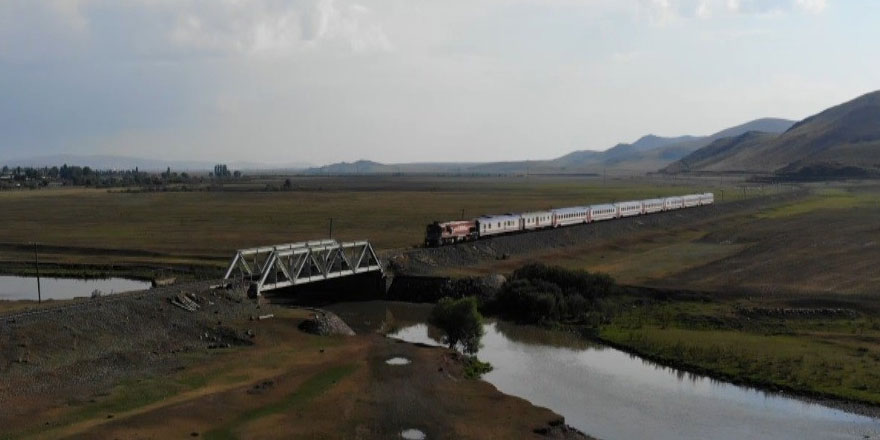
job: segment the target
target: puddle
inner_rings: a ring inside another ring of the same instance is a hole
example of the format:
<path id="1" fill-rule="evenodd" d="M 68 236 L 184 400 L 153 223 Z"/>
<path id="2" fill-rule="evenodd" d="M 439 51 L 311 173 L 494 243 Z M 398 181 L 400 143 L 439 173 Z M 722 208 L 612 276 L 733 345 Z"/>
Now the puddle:
<path id="1" fill-rule="evenodd" d="M 408 429 L 400 433 L 401 438 L 408 440 L 423 440 L 426 438 L 426 434 L 420 430 L 414 429 Z"/>
<path id="2" fill-rule="evenodd" d="M 386 360 L 386 364 L 391 365 L 407 365 L 411 363 L 409 359 L 401 357 L 396 357 Z M 423 437 L 413 437 L 416 438 L 425 438 Z M 404 437 L 407 438 L 411 438 L 409 437 Z M 410 431 L 414 431 L 412 430 L 408 430 Z M 405 431 L 403 432 L 409 432 Z"/>

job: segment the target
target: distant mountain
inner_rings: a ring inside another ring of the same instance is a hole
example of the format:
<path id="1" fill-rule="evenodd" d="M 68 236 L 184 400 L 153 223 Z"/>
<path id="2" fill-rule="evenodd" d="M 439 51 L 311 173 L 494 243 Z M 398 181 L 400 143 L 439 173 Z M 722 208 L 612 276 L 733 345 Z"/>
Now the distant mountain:
<path id="1" fill-rule="evenodd" d="M 310 168 L 306 170 L 307 173 L 318 174 L 331 174 L 335 175 L 348 174 L 366 174 L 389 173 L 394 172 L 393 166 L 367 160 L 361 160 L 351 163 L 343 162 L 332 164 L 316 168 Z"/>
<path id="2" fill-rule="evenodd" d="M 300 163 L 280 164 L 270 164 L 251 162 L 222 162 L 161 160 L 109 155 L 86 155 L 59 154 L 31 158 L 8 160 L 0 164 L 12 167 L 20 166 L 25 167 L 29 166 L 36 167 L 69 165 L 86 166 L 96 169 L 129 169 L 138 168 L 143 171 L 153 171 L 164 170 L 168 167 L 180 171 L 208 171 L 213 170 L 214 165 L 218 163 L 225 163 L 230 169 L 239 170 L 271 170 L 275 169 L 296 170 L 307 168 L 309 164 Z"/>
<path id="3" fill-rule="evenodd" d="M 438 162 L 425 162 L 390 164 L 385 164 L 367 160 L 360 160 L 355 162 L 341 162 L 318 167 L 308 168 L 302 172 L 309 174 L 347 175 L 368 174 L 422 173 L 465 173 L 473 167 L 478 163 Z"/>
<path id="4" fill-rule="evenodd" d="M 560 173 L 600 173 L 604 170 L 624 170 L 628 172 L 644 172 L 655 171 L 722 137 L 741 134 L 757 130 L 781 133 L 793 125 L 794 121 L 771 118 L 762 118 L 723 130 L 708 136 L 691 136 L 663 137 L 651 134 L 642 137 L 631 144 L 619 144 L 605 151 L 583 150 L 573 152 L 552 160 L 539 160 L 474 163 L 414 163 L 386 164 L 365 160 L 350 163 L 342 162 L 305 170 L 311 174 L 381 174 L 404 173 L 450 173 L 473 174 Z"/>
<path id="5" fill-rule="evenodd" d="M 716 171 L 715 165 L 727 160 L 729 166 L 737 167 L 733 158 L 739 155 L 747 156 L 748 152 L 753 150 L 756 146 L 773 139 L 779 135 L 772 133 L 767 133 L 756 131 L 751 131 L 740 135 L 719 139 L 702 148 L 695 151 L 665 168 L 664 172 L 674 173 L 685 172 L 693 170 Z"/>
<path id="6" fill-rule="evenodd" d="M 630 145 L 637 151 L 646 151 L 667 146 L 671 144 L 676 144 L 694 141 L 699 139 L 701 137 L 692 136 L 688 135 L 676 137 L 662 137 L 650 134 L 639 139 Z"/>
<path id="7" fill-rule="evenodd" d="M 830 170 L 837 170 L 849 174 L 857 173 L 853 168 L 859 168 L 870 174 L 880 172 L 880 91 L 876 91 L 831 108 L 797 123 L 780 135 L 751 133 L 747 135 L 720 140 L 694 152 L 664 169 L 665 172 L 716 171 L 776 172 L 790 174 L 803 172 L 812 175 L 823 172 L 833 174 Z"/>
<path id="8" fill-rule="evenodd" d="M 644 136 L 631 144 L 619 144 L 605 151 L 582 150 L 573 152 L 553 160 L 524 163 L 520 162 L 492 163 L 480 165 L 475 169 L 486 172 L 506 172 L 521 171 L 527 168 L 536 171 L 568 171 L 579 170 L 584 171 L 623 170 L 634 172 L 645 172 L 657 170 L 723 137 L 739 135 L 752 131 L 764 131 L 776 133 L 782 133 L 793 125 L 794 121 L 775 118 L 762 118 L 722 130 L 709 136 L 690 136 L 664 137 L 653 135 Z"/>

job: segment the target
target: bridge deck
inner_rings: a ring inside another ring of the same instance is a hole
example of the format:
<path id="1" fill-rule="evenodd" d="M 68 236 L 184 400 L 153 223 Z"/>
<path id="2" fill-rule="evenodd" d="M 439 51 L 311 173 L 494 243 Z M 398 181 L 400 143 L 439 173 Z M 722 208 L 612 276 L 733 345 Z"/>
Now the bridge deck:
<path id="1" fill-rule="evenodd" d="M 239 278 L 256 282 L 256 293 L 271 290 L 347 276 L 377 271 L 383 273 L 382 265 L 368 241 L 345 242 L 341 243 L 331 239 L 273 245 L 239 250 L 232 260 L 224 278 L 228 279 Z"/>

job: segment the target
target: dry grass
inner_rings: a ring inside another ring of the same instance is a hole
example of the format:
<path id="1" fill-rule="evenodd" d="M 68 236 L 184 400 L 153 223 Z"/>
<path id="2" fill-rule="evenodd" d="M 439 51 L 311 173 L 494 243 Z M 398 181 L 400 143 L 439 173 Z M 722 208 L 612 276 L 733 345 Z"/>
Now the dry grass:
<path id="1" fill-rule="evenodd" d="M 63 264 L 99 264 L 156 265 L 161 264 L 222 266 L 234 249 L 276 243 L 324 238 L 328 235 L 329 219 L 333 217 L 333 236 L 343 240 L 369 239 L 378 249 L 400 248 L 418 245 L 423 241 L 424 226 L 432 221 L 473 216 L 676 194 L 706 190 L 712 185 L 653 184 L 647 181 L 613 181 L 605 185 L 595 179 L 579 178 L 426 178 L 422 179 L 354 177 L 306 181 L 296 192 L 215 192 L 113 193 L 101 190 L 76 189 L 0 192 L 0 202 L 4 209 L 4 227 L 0 229 L 0 243 L 24 244 L 35 241 L 47 246 L 68 247 L 46 252 L 45 261 Z M 0 246 L 0 262 L 31 262 L 28 249 L 13 248 Z M 729 186 L 727 199 L 758 194 L 740 192 Z M 107 253 L 107 249 L 125 250 L 129 255 Z"/>

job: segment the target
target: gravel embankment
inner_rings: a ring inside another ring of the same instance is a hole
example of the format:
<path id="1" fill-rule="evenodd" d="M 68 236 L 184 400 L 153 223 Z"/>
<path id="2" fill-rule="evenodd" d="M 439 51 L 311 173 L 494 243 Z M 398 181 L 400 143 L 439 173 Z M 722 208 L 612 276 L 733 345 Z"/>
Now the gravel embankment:
<path id="1" fill-rule="evenodd" d="M 803 197 L 808 191 L 796 191 L 740 201 L 723 203 L 707 206 L 567 227 L 502 236 L 435 248 L 399 249 L 379 252 L 380 257 L 392 274 L 419 275 L 431 275 L 445 268 L 465 267 L 483 262 L 536 252 L 619 239 L 629 234 L 654 230 L 666 230 L 675 228 L 694 227 L 738 213 L 768 209 L 781 203 Z"/>
<path id="2" fill-rule="evenodd" d="M 261 306 L 246 300 L 240 290 L 210 289 L 210 282 L 197 282 L 78 301 L 52 307 L 0 315 L 0 403 L 1 408 L 14 408 L 13 401 L 24 396 L 89 396 L 126 377 L 167 373 L 184 364 L 179 354 L 250 343 L 254 331 L 232 323 L 248 322 L 250 317 L 259 315 L 272 306 Z M 172 302 L 186 302 L 193 311 L 176 306 Z"/>

